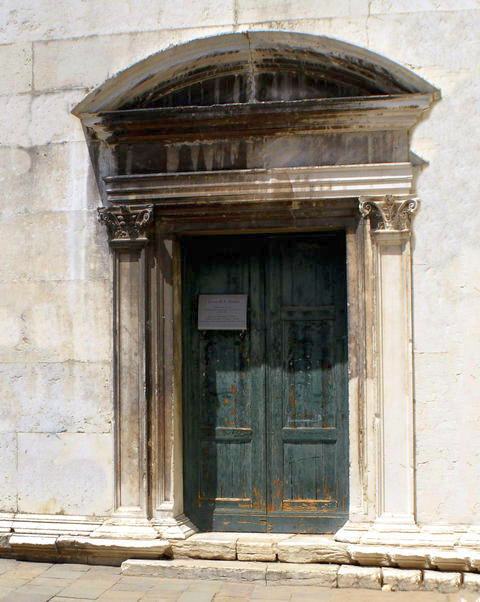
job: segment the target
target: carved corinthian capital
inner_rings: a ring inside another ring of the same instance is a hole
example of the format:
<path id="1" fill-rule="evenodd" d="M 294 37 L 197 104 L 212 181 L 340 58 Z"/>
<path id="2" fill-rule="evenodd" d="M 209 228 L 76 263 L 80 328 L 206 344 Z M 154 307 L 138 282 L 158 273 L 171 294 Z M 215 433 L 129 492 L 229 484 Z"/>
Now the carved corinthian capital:
<path id="1" fill-rule="evenodd" d="M 412 216 L 417 210 L 419 205 L 419 201 L 416 197 L 410 196 L 406 197 L 402 196 L 386 195 L 375 197 L 360 197 L 359 202 L 359 211 L 364 218 L 369 216 L 374 218 L 375 226 L 375 231 L 409 232 L 410 230 Z"/>
<path id="2" fill-rule="evenodd" d="M 148 238 L 147 229 L 153 218 L 153 205 L 123 205 L 110 207 L 98 208 L 98 214 L 99 220 L 105 224 L 109 232 L 111 244 L 147 243 Z"/>

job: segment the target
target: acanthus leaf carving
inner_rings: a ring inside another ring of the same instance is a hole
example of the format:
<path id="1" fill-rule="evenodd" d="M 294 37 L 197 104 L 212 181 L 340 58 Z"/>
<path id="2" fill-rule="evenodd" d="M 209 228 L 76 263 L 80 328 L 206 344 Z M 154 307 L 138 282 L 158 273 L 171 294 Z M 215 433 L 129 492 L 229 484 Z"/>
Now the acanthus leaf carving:
<path id="1" fill-rule="evenodd" d="M 149 225 L 153 220 L 153 215 L 154 209 L 152 204 L 146 205 L 123 205 L 99 208 L 98 213 L 99 221 L 104 223 L 108 230 L 111 242 L 115 243 L 144 242 L 148 241 L 148 229 Z"/>
<path id="2" fill-rule="evenodd" d="M 392 195 L 359 197 L 359 210 L 363 218 L 374 217 L 376 231 L 409 232 L 411 227 L 411 220 L 419 206 L 419 199 L 413 196 L 403 197 Z"/>

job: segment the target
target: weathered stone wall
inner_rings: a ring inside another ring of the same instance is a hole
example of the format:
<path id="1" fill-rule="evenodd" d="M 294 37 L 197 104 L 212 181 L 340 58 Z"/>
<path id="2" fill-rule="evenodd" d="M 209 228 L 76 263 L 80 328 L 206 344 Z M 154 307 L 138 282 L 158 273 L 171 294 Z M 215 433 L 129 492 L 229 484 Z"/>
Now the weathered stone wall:
<path id="1" fill-rule="evenodd" d="M 167 46 L 203 36 L 249 29 L 286 30 L 332 36 L 372 50 L 404 65 L 442 90 L 443 99 L 413 134 L 413 151 L 429 164 L 418 178 L 418 191 L 423 204 L 414 226 L 414 308 L 417 476 L 417 509 L 420 523 L 480 523 L 480 447 L 477 440 L 480 429 L 480 319 L 478 218 L 480 150 L 477 133 L 480 129 L 478 64 L 480 60 L 480 3 L 476 0 L 329 0 L 320 3 L 309 0 L 206 0 L 150 3 L 145 0 L 5 0 L 0 7 L 0 237 L 2 244 L 0 269 L 0 506 L 4 511 L 77 514 L 106 514 L 113 507 L 113 456 L 111 376 L 111 265 L 105 236 L 94 216 L 99 199 L 79 121 L 69 111 L 89 91 L 114 73 Z"/>

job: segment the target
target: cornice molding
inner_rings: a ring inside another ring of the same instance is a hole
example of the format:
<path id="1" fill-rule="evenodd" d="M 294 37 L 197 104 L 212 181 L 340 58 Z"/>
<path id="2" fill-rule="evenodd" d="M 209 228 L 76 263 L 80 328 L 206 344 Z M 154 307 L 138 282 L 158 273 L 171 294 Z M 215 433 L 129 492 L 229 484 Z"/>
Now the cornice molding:
<path id="1" fill-rule="evenodd" d="M 92 138 L 110 143 L 129 143 L 155 141 L 173 142 L 267 135 L 281 132 L 286 133 L 398 130 L 407 130 L 414 126 L 435 101 L 434 94 L 399 94 L 375 96 L 253 103 L 186 107 L 121 110 L 80 114 L 83 124 Z"/>
<path id="2" fill-rule="evenodd" d="M 110 243 L 113 246 L 126 246 L 137 245 L 142 246 L 148 242 L 148 229 L 149 225 L 153 220 L 153 205 L 120 205 L 113 207 L 104 207 L 98 209 L 98 213 L 99 221 L 105 224 L 109 233 Z"/>
<path id="3" fill-rule="evenodd" d="M 112 176 L 105 178 L 106 200 L 113 205 L 120 204 L 153 203 L 159 210 L 186 207 L 197 207 L 215 204 L 219 205 L 252 204 L 261 209 L 262 204 L 301 201 L 307 202 L 328 199 L 355 198 L 364 195 L 373 195 L 377 196 L 389 194 L 408 195 L 411 190 L 413 178 L 411 163 L 390 163 L 386 164 L 374 164 L 239 170 L 166 174 L 167 173 Z"/>
<path id="4" fill-rule="evenodd" d="M 400 196 L 390 194 L 382 196 L 361 196 L 359 199 L 359 210 L 363 218 L 373 218 L 375 233 L 382 235 L 385 238 L 387 234 L 409 233 L 411 229 L 411 224 L 412 218 L 418 209 L 420 203 L 418 198 L 412 195 Z"/>

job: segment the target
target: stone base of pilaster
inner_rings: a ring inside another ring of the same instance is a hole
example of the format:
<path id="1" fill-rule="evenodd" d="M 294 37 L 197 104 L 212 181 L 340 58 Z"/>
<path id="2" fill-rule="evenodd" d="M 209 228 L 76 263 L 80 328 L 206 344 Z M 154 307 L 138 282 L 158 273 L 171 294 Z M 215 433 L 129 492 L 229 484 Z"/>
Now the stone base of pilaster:
<path id="1" fill-rule="evenodd" d="M 451 549 L 459 547 L 472 548 L 480 548 L 480 527 L 467 527 L 460 525 L 434 525 L 418 526 L 413 519 L 407 516 L 398 520 L 393 520 L 382 517 L 370 522 L 353 523 L 349 521 L 334 536 L 336 541 L 353 544 L 411 547 L 440 547 Z"/>
<path id="2" fill-rule="evenodd" d="M 175 517 L 169 516 L 154 519 L 152 523 L 159 534 L 163 538 L 175 540 L 182 540 L 187 538 L 197 532 L 196 528 L 190 520 L 184 515 L 182 514 Z"/>

